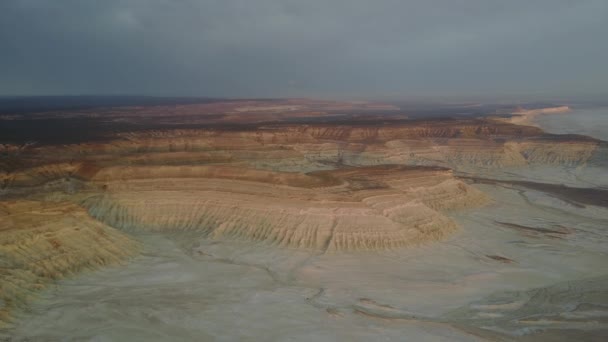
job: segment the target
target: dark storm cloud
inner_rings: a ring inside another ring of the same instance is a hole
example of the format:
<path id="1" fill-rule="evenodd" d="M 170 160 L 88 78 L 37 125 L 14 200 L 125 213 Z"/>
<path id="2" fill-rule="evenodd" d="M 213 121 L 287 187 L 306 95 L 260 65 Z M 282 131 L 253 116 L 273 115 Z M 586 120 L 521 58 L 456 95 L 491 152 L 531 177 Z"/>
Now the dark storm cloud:
<path id="1" fill-rule="evenodd" d="M 499 1 L 477 0 L 310 0 L 304 1 L 260 0 L 4 0 L 0 2 L 0 94 L 143 94 L 225 96 L 265 96 L 382 95 L 539 92 L 546 93 L 596 92 L 608 89 L 608 43 L 608 0 L 521 0 Z"/>

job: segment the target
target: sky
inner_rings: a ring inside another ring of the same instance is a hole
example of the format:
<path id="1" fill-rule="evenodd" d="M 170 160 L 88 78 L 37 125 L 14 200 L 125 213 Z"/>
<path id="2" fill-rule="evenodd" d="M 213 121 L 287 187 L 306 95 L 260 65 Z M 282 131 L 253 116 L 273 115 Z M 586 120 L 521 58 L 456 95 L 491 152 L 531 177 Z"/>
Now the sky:
<path id="1" fill-rule="evenodd" d="M 0 0 L 0 95 L 42 95 L 119 94 L 142 95 L 230 97 L 335 97 L 488 95 L 531 94 L 547 95 L 608 94 L 608 0 L 594 0 L 268 0 Z"/>

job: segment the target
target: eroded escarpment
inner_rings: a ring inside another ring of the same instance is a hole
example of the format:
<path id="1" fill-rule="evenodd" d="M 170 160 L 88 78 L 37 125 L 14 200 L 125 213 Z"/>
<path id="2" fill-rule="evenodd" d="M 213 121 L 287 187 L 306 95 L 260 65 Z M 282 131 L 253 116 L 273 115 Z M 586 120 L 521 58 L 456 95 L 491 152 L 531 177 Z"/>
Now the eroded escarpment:
<path id="1" fill-rule="evenodd" d="M 394 248 L 441 239 L 457 227 L 442 211 L 476 206 L 488 203 L 488 198 L 477 190 L 454 178 L 450 170 L 421 167 L 386 166 L 323 171 L 305 174 L 236 169 L 224 166 L 188 167 L 162 167 L 162 178 L 149 178 L 150 167 L 121 167 L 99 172 L 92 181 L 103 181 L 103 193 L 85 198 L 81 202 L 93 216 L 106 223 L 119 228 L 158 231 L 195 230 L 210 238 L 243 239 L 261 241 L 285 247 L 329 251 L 364 250 Z"/>
<path id="2" fill-rule="evenodd" d="M 482 272 L 485 267 L 505 271 L 510 280 L 514 268 L 536 271 L 503 242 L 498 247 L 483 237 L 498 228 L 518 248 L 534 248 L 540 254 L 551 243 L 567 244 L 581 236 L 579 226 L 540 219 L 513 220 L 519 212 L 503 206 L 508 197 L 495 194 L 497 205 L 487 209 L 499 216 L 493 221 L 475 211 L 470 217 L 457 212 L 493 203 L 480 190 L 495 184 L 522 192 L 531 189 L 565 201 L 580 210 L 586 205 L 605 206 L 605 191 L 511 179 L 506 173 L 523 174 L 528 166 L 549 165 L 565 171 L 606 165 L 608 150 L 604 142 L 577 135 L 548 135 L 538 128 L 471 116 L 451 119 L 422 120 L 385 107 L 381 117 L 351 111 L 361 106 L 316 103 L 312 106 L 305 101 L 262 103 L 248 101 L 189 107 L 129 108 L 87 111 L 96 118 L 81 129 L 48 134 L 50 140 L 10 142 L 0 146 L 0 322 L 6 322 L 10 311 L 24 306 L 38 289 L 79 271 L 121 262 L 138 251 L 134 236 L 188 239 L 200 243 L 210 261 L 229 256 L 234 245 L 263 251 L 265 261 L 255 260 L 265 268 L 268 252 L 326 261 L 356 259 L 353 268 L 341 274 L 330 267 L 325 271 L 341 278 L 349 271 L 374 269 L 361 261 L 376 257 L 416 255 L 422 260 L 421 273 L 399 261 L 385 273 L 403 272 L 409 276 L 385 280 L 392 285 L 421 278 L 414 288 L 433 286 L 438 280 L 436 270 L 466 262 L 463 273 L 474 273 L 473 281 L 489 279 Z M 557 316 L 547 309 L 540 321 L 528 318 L 528 312 L 495 312 L 491 309 L 458 311 L 462 325 L 510 324 L 512 317 L 518 318 L 516 329 L 541 326 Z M 373 293 L 352 305 L 353 311 L 384 319 L 413 319 L 408 306 L 379 298 Z M 374 253 L 360 252 L 409 247 L 427 243 L 430 248 Z M 459 230 L 452 215 L 462 224 L 462 235 L 446 243 L 432 245 Z M 600 315 L 585 308 L 566 313 L 593 319 Z M 50 113 L 32 118 L 44 127 L 55 114 Z M 71 113 L 59 113 L 54 128 L 70 120 Z M 569 327 L 579 324 L 570 319 L 554 326 Z M 317 277 L 312 267 L 301 272 L 308 277 Z M 464 239 L 483 247 L 471 250 Z M 448 285 L 448 292 L 459 292 L 462 287 Z M 436 263 L 426 263 L 430 255 L 437 256 Z M 22 138 L 29 134 L 26 130 L 13 134 Z M 298 251 L 276 249 L 266 250 L 270 245 Z M 551 248 L 551 262 L 559 256 Z M 290 270 L 287 278 L 301 273 Z M 547 272 L 554 277 L 550 262 Z M 557 182 L 556 178 L 537 181 Z"/>
<path id="3" fill-rule="evenodd" d="M 67 145 L 17 146 L 5 145 L 3 153 L 19 158 L 5 158 L 2 166 L 4 182 L 16 182 L 24 185 L 72 175 L 87 179 L 97 168 L 120 165 L 180 165 L 237 164 L 251 168 L 278 171 L 312 171 L 325 168 L 338 168 L 343 165 L 362 166 L 389 164 L 443 166 L 458 170 L 477 168 L 497 168 L 509 166 L 548 165 L 580 166 L 605 154 L 606 147 L 598 140 L 580 136 L 565 136 L 545 134 L 537 128 L 484 119 L 451 119 L 431 121 L 412 120 L 382 124 L 283 124 L 225 128 L 162 130 L 125 133 L 115 133 L 108 142 L 85 142 Z"/>
<path id="4" fill-rule="evenodd" d="M 268 242 L 280 246 L 328 251 L 393 248 L 440 239 L 455 229 L 454 223 L 445 215 L 445 211 L 481 205 L 489 201 L 479 191 L 454 177 L 450 170 L 465 171 L 474 168 L 498 168 L 508 166 L 549 165 L 582 166 L 602 153 L 601 142 L 587 137 L 547 135 L 537 128 L 484 119 L 392 121 L 388 123 L 355 122 L 351 124 L 297 124 L 287 123 L 204 129 L 171 129 L 116 133 L 106 142 L 86 142 L 67 145 L 5 146 L 6 154 L 20 157 L 4 159 L 2 178 L 3 192 L 9 196 L 34 196 L 38 199 L 71 201 L 87 208 L 94 217 L 116 228 L 160 231 L 195 230 L 210 238 L 234 238 Z"/>
<path id="5" fill-rule="evenodd" d="M 121 231 L 153 231 L 160 232 L 193 231 L 210 239 L 237 239 L 320 252 L 357 251 L 395 248 L 435 241 L 445 237 L 458 228 L 445 212 L 487 204 L 490 199 L 479 191 L 454 177 L 451 170 L 440 167 L 385 165 L 365 167 L 348 167 L 304 173 L 298 172 L 279 172 L 227 164 L 217 165 L 156 165 L 127 165 L 119 160 L 112 165 L 104 166 L 86 161 L 53 163 L 20 170 L 11 170 L 12 181 L 4 194 L 8 199 L 0 202 L 0 272 L 2 276 L 0 283 L 0 321 L 8 322 L 10 311 L 24 306 L 35 293 L 53 281 L 77 272 L 119 262 L 138 252 L 138 243 Z"/>
<path id="6" fill-rule="evenodd" d="M 98 120 L 107 126 L 89 131 L 65 132 L 71 139 L 56 139 L 48 143 L 32 141 L 0 145 L 0 313 L 0 321 L 7 321 L 9 312 L 26 304 L 35 291 L 60 278 L 82 270 L 119 262 L 136 253 L 139 247 L 128 232 L 186 232 L 212 240 L 239 240 L 311 252 L 316 254 L 383 250 L 432 243 L 453 234 L 458 228 L 450 216 L 455 211 L 486 205 L 493 201 L 469 182 L 481 182 L 479 177 L 464 179 L 458 175 L 475 175 L 475 171 L 541 165 L 581 167 L 606 163 L 608 150 L 603 142 L 580 136 L 546 134 L 538 128 L 496 120 L 473 118 L 424 120 L 410 119 L 395 113 L 360 118 L 350 107 L 321 102 L 308 107 L 301 102 L 255 104 L 256 101 L 183 108 L 151 108 L 111 110 Z M 597 204 L 603 192 L 535 185 L 537 190 L 584 198 L 591 204 Z M 567 231 L 541 229 L 500 221 L 503 226 L 537 235 L 566 236 Z M 520 262 L 489 251 L 485 257 L 504 264 Z M 364 307 L 376 310 L 373 302 L 364 302 Z M 524 183 L 510 185 L 533 187 Z M 591 203 L 590 194 L 598 197 Z"/>
<path id="7" fill-rule="evenodd" d="M 94 269 L 107 265 L 118 263 L 137 253 L 140 245 L 125 234 L 90 217 L 84 209 L 72 203 L 66 202 L 48 202 L 21 200 L 0 202 L 0 326 L 9 323 L 11 311 L 28 303 L 37 291 L 44 288 L 51 282 L 86 269 Z"/>

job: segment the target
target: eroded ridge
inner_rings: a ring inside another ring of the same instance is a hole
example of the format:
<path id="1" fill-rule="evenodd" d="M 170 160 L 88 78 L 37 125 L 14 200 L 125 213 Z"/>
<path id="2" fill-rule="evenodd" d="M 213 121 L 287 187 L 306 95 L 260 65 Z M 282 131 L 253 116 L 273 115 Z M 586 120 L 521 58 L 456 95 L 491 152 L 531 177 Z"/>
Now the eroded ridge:
<path id="1" fill-rule="evenodd" d="M 124 229 L 138 229 L 159 231 L 176 230 L 196 230 L 211 238 L 245 239 L 263 241 L 285 247 L 330 251 L 363 250 L 394 248 L 441 239 L 457 227 L 442 211 L 482 205 L 488 202 L 487 197 L 477 190 L 454 178 L 450 170 L 424 167 L 380 166 L 315 172 L 306 174 L 234 169 L 229 167 L 163 167 L 157 178 L 151 178 L 147 166 L 133 168 L 123 167 L 106 172 L 102 169 L 93 179 L 103 180 L 104 193 L 84 198 L 82 203 L 94 217 L 110 225 Z"/>
<path id="2" fill-rule="evenodd" d="M 54 203 L 24 200 L 0 202 L 0 326 L 8 322 L 10 311 L 26 304 L 33 297 L 35 292 L 43 288 L 53 281 L 86 269 L 95 269 L 102 266 L 118 263 L 135 254 L 140 246 L 125 234 L 90 217 L 84 209 L 74 204 L 67 202 Z"/>
<path id="3" fill-rule="evenodd" d="M 394 117 L 386 122 L 364 121 L 294 124 L 287 113 L 274 123 L 257 123 L 250 121 L 268 111 L 278 115 L 287 109 L 262 106 L 255 111 L 245 105 L 246 112 L 256 112 L 242 125 L 200 128 L 121 131 L 110 133 L 102 140 L 61 145 L 5 145 L 6 155 L 19 157 L 4 159 L 1 176 L 3 193 L 16 198 L 22 196 L 39 200 L 70 201 L 83 206 L 96 218 L 116 228 L 160 231 L 195 230 L 210 238 L 256 240 L 287 247 L 329 251 L 394 248 L 441 239 L 455 229 L 454 223 L 443 213 L 447 210 L 460 209 L 484 204 L 489 200 L 473 187 L 455 178 L 450 170 L 465 171 L 475 168 L 497 168 L 511 166 L 544 165 L 580 166 L 597 157 L 603 145 L 599 141 L 585 137 L 548 135 L 538 128 L 487 119 L 398 120 Z M 244 115 L 231 107 L 222 118 Z"/>

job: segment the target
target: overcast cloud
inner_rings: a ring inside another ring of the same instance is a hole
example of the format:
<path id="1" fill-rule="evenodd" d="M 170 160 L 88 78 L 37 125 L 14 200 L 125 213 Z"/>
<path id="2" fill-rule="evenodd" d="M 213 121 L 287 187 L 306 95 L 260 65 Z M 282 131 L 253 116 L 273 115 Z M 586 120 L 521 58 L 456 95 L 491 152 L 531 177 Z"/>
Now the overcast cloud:
<path id="1" fill-rule="evenodd" d="M 598 0 L 315 0 L 0 0 L 0 95 L 63 94 L 127 94 L 247 97 L 254 96 L 348 96 L 521 93 L 566 94 L 600 93 L 608 91 L 608 0 Z"/>

